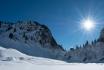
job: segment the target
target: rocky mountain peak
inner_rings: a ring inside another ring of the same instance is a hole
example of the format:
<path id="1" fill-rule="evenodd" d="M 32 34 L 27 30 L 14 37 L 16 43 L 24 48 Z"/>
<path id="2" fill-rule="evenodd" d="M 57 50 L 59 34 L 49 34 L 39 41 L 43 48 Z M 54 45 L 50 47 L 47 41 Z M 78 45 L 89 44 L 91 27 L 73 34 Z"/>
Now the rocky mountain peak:
<path id="1" fill-rule="evenodd" d="M 25 40 L 25 42 L 32 41 L 38 43 L 40 43 L 42 47 L 47 48 L 47 47 L 53 49 L 57 49 L 64 50 L 61 46 L 57 44 L 57 43 L 53 37 L 49 28 L 45 25 L 41 24 L 36 21 L 17 21 L 16 23 L 8 22 L 2 22 L 4 21 L 0 22 L 0 29 L 1 33 L 0 31 L 1 34 L 4 33 L 8 32 L 9 33 L 9 37 L 14 39 L 14 38 L 19 40 L 22 41 L 20 40 Z M 15 37 L 10 37 L 13 36 Z"/>

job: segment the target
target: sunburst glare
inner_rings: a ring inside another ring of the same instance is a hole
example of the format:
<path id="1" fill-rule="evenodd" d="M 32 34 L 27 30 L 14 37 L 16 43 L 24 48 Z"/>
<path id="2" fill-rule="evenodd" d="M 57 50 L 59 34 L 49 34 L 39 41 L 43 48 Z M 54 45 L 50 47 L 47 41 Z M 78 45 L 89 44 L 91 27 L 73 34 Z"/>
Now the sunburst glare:
<path id="1" fill-rule="evenodd" d="M 80 24 L 81 24 L 81 28 L 85 30 L 86 31 L 92 31 L 96 26 L 96 25 L 95 21 L 88 17 L 88 18 L 82 20 Z"/>

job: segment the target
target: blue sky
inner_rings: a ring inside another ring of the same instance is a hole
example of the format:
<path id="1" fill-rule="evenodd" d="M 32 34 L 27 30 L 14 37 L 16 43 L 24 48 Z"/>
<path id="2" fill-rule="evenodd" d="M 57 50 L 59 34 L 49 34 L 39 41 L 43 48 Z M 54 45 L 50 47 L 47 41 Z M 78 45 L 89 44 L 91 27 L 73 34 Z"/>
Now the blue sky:
<path id="1" fill-rule="evenodd" d="M 32 20 L 37 21 L 48 26 L 52 32 L 53 35 L 57 42 L 63 46 L 63 47 L 67 49 L 71 47 L 75 47 L 77 45 L 81 45 L 87 41 L 85 40 L 91 41 L 99 37 L 99 33 L 101 29 L 104 25 L 104 0 L 0 0 L 0 20 L 9 21 L 26 20 Z M 97 23 L 95 29 L 90 32 L 86 32 L 85 30 L 81 29 L 80 22 L 80 21 L 89 16 L 90 15 L 92 19 L 93 18 L 96 23 Z"/>

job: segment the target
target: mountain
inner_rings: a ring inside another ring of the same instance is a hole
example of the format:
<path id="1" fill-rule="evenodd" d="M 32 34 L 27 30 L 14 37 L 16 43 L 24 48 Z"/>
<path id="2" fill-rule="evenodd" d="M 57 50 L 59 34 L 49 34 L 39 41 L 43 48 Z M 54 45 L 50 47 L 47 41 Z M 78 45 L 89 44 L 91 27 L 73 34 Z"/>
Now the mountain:
<path id="1" fill-rule="evenodd" d="M 28 54 L 28 56 L 29 56 L 49 58 L 53 59 L 62 60 L 68 62 L 73 62 L 90 63 L 104 63 L 104 28 L 101 30 L 100 35 L 98 39 L 93 41 L 90 44 L 88 41 L 84 44 L 82 45 L 84 46 L 76 46 L 76 48 L 70 48 L 70 50 L 69 51 L 65 51 L 62 46 L 57 43 L 53 37 L 50 30 L 49 29 L 46 25 L 43 25 L 35 21 L 18 21 L 14 23 L 12 22 L 8 22 L 0 21 L 0 46 L 2 46 L 2 48 L 12 49 L 16 50 L 16 51 L 26 55 L 26 59 Z M 13 58 L 9 57 L 7 58 L 3 58 L 3 60 L 7 59 L 12 60 L 10 59 L 15 59 Z M 8 53 L 8 55 L 13 54 L 14 56 L 15 52 L 13 53 Z M 19 55 L 21 57 L 25 55 Z M 2 56 L 1 54 L 0 56 Z M 1 57 L 0 59 L 2 59 Z"/>
<path id="2" fill-rule="evenodd" d="M 101 31 L 99 38 L 96 40 L 92 41 L 92 43 L 89 43 L 88 41 L 82 46 L 78 47 L 78 46 L 74 49 L 75 48 L 71 48 L 68 52 L 66 52 L 65 56 L 67 61 L 70 62 L 80 62 L 84 63 L 82 62 L 87 63 L 104 63 L 104 27 Z"/>
<path id="3" fill-rule="evenodd" d="M 50 30 L 49 29 L 46 25 L 43 25 L 35 21 L 18 21 L 14 23 L 12 22 L 8 22 L 0 21 L 0 46 L 3 46 L 5 48 L 10 48 L 15 49 L 21 52 L 22 53 L 32 56 L 42 57 L 49 58 L 57 59 L 61 59 L 61 58 L 65 52 L 63 48 L 58 44 L 57 43 L 53 37 Z"/>

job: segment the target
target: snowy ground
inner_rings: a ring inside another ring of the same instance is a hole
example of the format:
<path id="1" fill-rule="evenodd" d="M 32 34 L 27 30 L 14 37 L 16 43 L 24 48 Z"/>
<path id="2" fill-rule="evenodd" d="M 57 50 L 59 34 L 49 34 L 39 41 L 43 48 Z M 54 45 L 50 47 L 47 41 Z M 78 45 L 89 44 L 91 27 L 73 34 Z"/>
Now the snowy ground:
<path id="1" fill-rule="evenodd" d="M 34 57 L 26 55 L 14 49 L 8 49 L 1 47 L 0 48 L 0 70 L 104 70 L 104 64 L 99 64 L 91 63 L 87 64 L 79 63 L 81 64 L 75 63 L 67 63 L 63 61 L 55 60 L 46 58 L 38 57 Z"/>
<path id="2" fill-rule="evenodd" d="M 9 62 L 5 61 L 0 61 L 0 70 L 104 70 L 104 64 L 94 64 L 90 63 L 88 64 L 84 64 L 80 63 L 82 64 L 74 63 L 70 63 L 68 64 L 63 62 L 57 61 L 55 62 L 44 60 L 43 59 L 44 63 L 38 62 L 35 63 L 33 60 L 34 63 L 24 61 L 18 62 L 14 61 L 10 62 L 12 61 Z"/>

